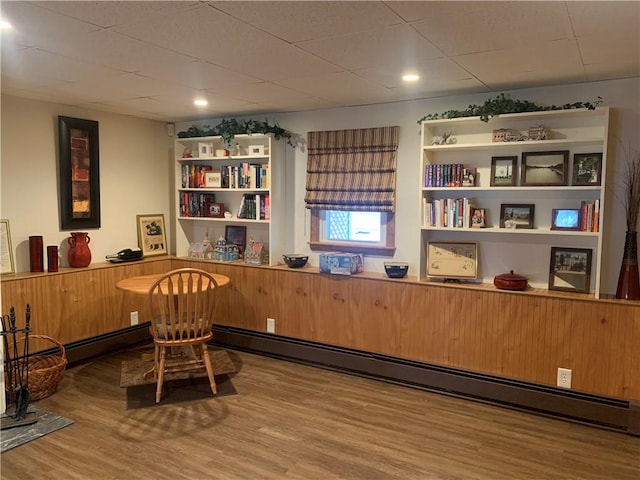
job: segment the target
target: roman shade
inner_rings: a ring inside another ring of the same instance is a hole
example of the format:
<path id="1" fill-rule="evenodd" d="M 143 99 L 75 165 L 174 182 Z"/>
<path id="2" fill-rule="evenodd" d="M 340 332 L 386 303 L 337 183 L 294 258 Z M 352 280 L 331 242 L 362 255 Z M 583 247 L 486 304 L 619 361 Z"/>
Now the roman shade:
<path id="1" fill-rule="evenodd" d="M 309 132 L 307 141 L 308 151 L 306 191 L 305 200 L 307 208 L 329 210 L 395 212 L 396 154 L 398 144 L 399 126 L 372 128 L 313 132 Z"/>

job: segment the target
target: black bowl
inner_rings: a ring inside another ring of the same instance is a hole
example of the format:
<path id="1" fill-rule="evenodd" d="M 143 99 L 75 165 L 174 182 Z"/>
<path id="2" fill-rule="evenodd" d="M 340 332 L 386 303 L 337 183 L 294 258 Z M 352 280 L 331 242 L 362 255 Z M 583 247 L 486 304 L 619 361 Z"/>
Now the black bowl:
<path id="1" fill-rule="evenodd" d="M 289 268 L 300 268 L 305 266 L 308 260 L 308 256 L 303 255 L 299 254 L 284 254 L 283 259 Z"/>
<path id="2" fill-rule="evenodd" d="M 389 278 L 402 278 L 407 275 L 408 269 L 408 263 L 402 262 L 385 262 L 384 264 L 385 272 Z"/>

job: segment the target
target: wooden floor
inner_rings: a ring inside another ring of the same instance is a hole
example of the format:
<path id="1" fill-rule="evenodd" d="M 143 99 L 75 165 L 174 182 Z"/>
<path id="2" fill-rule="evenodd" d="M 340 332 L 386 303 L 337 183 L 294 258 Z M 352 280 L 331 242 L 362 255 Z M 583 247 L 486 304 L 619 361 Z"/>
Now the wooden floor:
<path id="1" fill-rule="evenodd" d="M 491 479 L 593 479 L 638 480 L 640 476 L 640 439 L 623 434 L 557 420 L 240 352 L 230 352 L 240 371 L 231 378 L 237 395 L 127 410 L 125 389 L 119 388 L 121 361 L 137 358 L 140 352 L 131 350 L 69 369 L 56 394 L 36 404 L 74 420 L 75 424 L 0 455 L 2 480 L 61 479 L 306 479 Z"/>

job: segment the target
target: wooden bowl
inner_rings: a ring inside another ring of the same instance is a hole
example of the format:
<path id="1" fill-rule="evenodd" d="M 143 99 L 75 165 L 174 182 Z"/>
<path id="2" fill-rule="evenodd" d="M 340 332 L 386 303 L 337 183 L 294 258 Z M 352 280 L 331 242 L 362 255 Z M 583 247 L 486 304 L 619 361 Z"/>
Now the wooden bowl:
<path id="1" fill-rule="evenodd" d="M 516 274 L 512 270 L 508 273 L 501 274 L 494 277 L 494 284 L 498 289 L 511 290 L 519 291 L 526 290 L 528 286 L 528 280 L 526 277 Z"/>

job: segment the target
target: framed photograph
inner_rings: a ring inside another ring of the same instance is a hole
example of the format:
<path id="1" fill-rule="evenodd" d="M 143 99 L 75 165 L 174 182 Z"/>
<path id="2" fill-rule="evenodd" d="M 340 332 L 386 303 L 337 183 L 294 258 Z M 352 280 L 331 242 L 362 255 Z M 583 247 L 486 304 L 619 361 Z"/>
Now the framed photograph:
<path id="1" fill-rule="evenodd" d="M 252 156 L 260 156 L 264 155 L 264 145 L 250 145 L 248 148 L 248 154 Z"/>
<path id="2" fill-rule="evenodd" d="M 470 226 L 472 228 L 486 228 L 486 209 L 482 208 L 471 208 L 470 215 L 471 215 Z"/>
<path id="3" fill-rule="evenodd" d="M 568 185 L 568 173 L 569 151 L 549 151 L 545 152 L 522 152 L 521 179 L 520 186 L 564 186 Z"/>
<path id="4" fill-rule="evenodd" d="M 448 279 L 477 279 L 477 244 L 470 242 L 463 243 L 459 242 L 429 242 L 427 248 L 427 275 L 431 277 L 438 277 Z"/>
<path id="5" fill-rule="evenodd" d="M 166 233 L 163 214 L 146 214 L 137 216 L 138 247 L 142 250 L 144 256 L 150 256 L 167 254 L 167 250 Z"/>
<path id="6" fill-rule="evenodd" d="M 601 185 L 602 153 L 589 153 L 587 154 L 574 154 L 573 165 L 573 172 L 572 185 L 580 186 L 597 185 Z"/>
<path id="7" fill-rule="evenodd" d="M 476 186 L 477 178 L 477 169 L 473 167 L 468 167 L 463 169 L 462 186 L 465 187 L 471 187 Z"/>
<path id="8" fill-rule="evenodd" d="M 89 228 L 99 228 L 101 224 L 100 209 L 99 152 L 98 122 L 62 116 L 58 116 L 59 153 L 60 217 L 61 230 L 73 230 Z"/>
<path id="9" fill-rule="evenodd" d="M 224 204 L 220 203 L 210 203 L 206 205 L 207 209 L 204 216 L 215 218 L 224 218 Z"/>
<path id="10" fill-rule="evenodd" d="M 534 216 L 535 204 L 501 204 L 500 223 L 500 228 L 513 229 L 534 229 Z"/>
<path id="11" fill-rule="evenodd" d="M 234 244 L 238 246 L 239 254 L 242 258 L 245 248 L 246 244 L 246 226 L 225 225 L 225 239 L 227 243 Z"/>
<path id="12" fill-rule="evenodd" d="M 500 156 L 498 157 L 492 157 L 491 168 L 490 186 L 516 186 L 517 156 Z"/>
<path id="13" fill-rule="evenodd" d="M 552 209 L 552 219 L 551 230 L 557 230 L 578 231 L 582 230 L 581 213 L 581 209 Z"/>
<path id="14" fill-rule="evenodd" d="M 14 261 L 9 224 L 9 220 L 3 218 L 0 222 L 0 274 L 11 273 L 15 273 Z"/>
<path id="15" fill-rule="evenodd" d="M 555 290 L 585 293 L 589 293 L 590 289 L 590 284 L 592 253 L 592 249 L 586 249 L 562 247 L 551 247 L 551 252 L 549 282 L 549 290 Z"/>
<path id="16" fill-rule="evenodd" d="M 204 186 L 207 188 L 221 188 L 221 171 L 209 171 L 204 173 Z"/>

